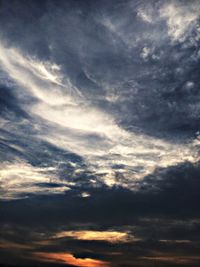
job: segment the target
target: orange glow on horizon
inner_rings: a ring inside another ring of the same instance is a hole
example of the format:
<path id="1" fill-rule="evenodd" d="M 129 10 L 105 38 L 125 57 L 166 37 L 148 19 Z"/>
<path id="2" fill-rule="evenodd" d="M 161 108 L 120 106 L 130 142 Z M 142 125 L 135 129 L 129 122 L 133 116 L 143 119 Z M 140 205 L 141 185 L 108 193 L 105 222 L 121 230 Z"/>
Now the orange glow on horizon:
<path id="1" fill-rule="evenodd" d="M 35 255 L 37 259 L 48 262 L 53 262 L 57 263 L 70 264 L 75 266 L 84 267 L 108 267 L 110 266 L 109 263 L 104 261 L 87 258 L 83 259 L 75 258 L 72 254 L 68 253 L 59 253 L 37 252 L 39 253 L 34 253 L 34 257 Z"/>

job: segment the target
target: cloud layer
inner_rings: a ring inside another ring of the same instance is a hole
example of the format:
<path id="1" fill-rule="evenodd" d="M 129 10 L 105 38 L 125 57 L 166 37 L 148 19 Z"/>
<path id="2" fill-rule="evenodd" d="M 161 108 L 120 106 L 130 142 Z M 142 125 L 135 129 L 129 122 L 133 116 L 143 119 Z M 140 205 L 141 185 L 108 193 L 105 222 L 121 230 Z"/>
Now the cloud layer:
<path id="1" fill-rule="evenodd" d="M 68 266 L 108 267 L 133 266 L 198 266 L 200 245 L 199 182 L 200 113 L 199 46 L 200 35 L 199 16 L 200 6 L 199 1 L 134 1 L 130 0 L 102 1 L 87 0 L 67 1 L 12 1 L 0 0 L 0 7 L 0 205 L 0 233 L 1 263 L 15 263 L 25 265 L 41 263 L 47 266 L 57 266 L 64 263 Z"/>

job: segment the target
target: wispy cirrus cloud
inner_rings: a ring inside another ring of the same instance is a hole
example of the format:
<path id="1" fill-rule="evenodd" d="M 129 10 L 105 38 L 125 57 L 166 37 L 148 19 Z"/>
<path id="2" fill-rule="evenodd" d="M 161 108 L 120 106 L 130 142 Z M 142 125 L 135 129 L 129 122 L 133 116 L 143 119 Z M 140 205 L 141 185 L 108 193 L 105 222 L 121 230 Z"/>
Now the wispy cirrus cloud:
<path id="1" fill-rule="evenodd" d="M 2 67 L 15 82 L 22 88 L 16 90 L 19 101 L 26 112 L 34 119 L 37 130 L 36 136 L 40 139 L 48 142 L 67 151 L 70 151 L 83 157 L 92 172 L 98 176 L 109 186 L 116 184 L 130 187 L 131 183 L 134 189 L 134 181 L 142 178 L 154 171 L 157 166 L 164 167 L 173 165 L 183 161 L 189 161 L 194 162 L 197 160 L 195 151 L 193 150 L 194 144 L 176 144 L 142 134 L 131 132 L 124 129 L 118 125 L 114 116 L 98 108 L 84 97 L 80 90 L 72 85 L 67 77 L 61 71 L 59 66 L 54 63 L 37 61 L 36 59 L 26 56 L 21 53 L 15 48 L 6 48 L 1 45 L 0 51 L 1 57 L 0 61 Z M 26 96 L 26 101 L 21 101 L 24 93 Z M 36 100 L 32 102 L 26 103 L 29 98 Z"/>
<path id="2" fill-rule="evenodd" d="M 15 199 L 22 197 L 26 197 L 31 194 L 62 193 L 69 189 L 65 183 L 61 183 L 58 179 L 56 172 L 56 167 L 39 167 L 33 166 L 25 162 L 19 160 L 14 162 L 5 162 L 0 164 L 0 178 L 1 176 L 0 185 L 0 199 Z M 42 182 L 45 186 L 41 187 Z"/>

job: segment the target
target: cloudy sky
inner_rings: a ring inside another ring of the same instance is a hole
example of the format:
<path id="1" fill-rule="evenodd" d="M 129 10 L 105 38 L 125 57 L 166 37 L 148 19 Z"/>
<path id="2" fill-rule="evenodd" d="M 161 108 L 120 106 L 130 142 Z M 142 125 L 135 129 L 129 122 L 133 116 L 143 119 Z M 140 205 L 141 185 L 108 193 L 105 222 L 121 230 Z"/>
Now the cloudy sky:
<path id="1" fill-rule="evenodd" d="M 200 143 L 200 2 L 196 0 L 89 0 L 0 0 L 0 264 L 14 264 L 25 266 L 57 266 L 96 267 L 141 267 L 200 266 L 200 163 L 199 159 Z"/>

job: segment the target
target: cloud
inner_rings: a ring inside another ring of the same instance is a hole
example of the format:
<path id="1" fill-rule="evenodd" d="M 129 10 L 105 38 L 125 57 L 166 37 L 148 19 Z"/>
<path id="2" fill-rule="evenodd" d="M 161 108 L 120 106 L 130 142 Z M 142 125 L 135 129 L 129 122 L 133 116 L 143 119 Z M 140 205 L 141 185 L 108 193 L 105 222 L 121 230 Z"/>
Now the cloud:
<path id="1" fill-rule="evenodd" d="M 41 260 L 49 262 L 61 263 L 70 264 L 74 266 L 93 267 L 108 267 L 109 265 L 109 264 L 103 261 L 91 259 L 90 258 L 82 259 L 78 259 L 76 258 L 72 255 L 68 253 L 48 253 L 42 252 L 44 253 L 34 253 L 33 256 L 39 260 Z"/>
<path id="2" fill-rule="evenodd" d="M 195 1 L 189 5 L 184 5 L 177 2 L 170 2 L 166 4 L 164 4 L 160 10 L 160 15 L 167 20 L 168 29 L 168 33 L 172 40 L 173 41 L 184 41 L 189 31 L 197 22 L 199 15 L 200 5 Z"/>
<path id="3" fill-rule="evenodd" d="M 79 91 L 73 86 L 69 84 L 68 78 L 60 74 L 58 66 L 52 63 L 47 62 L 38 62 L 29 57 L 23 56 L 18 50 L 11 48 L 7 49 L 1 46 L 1 52 L 2 56 L 1 61 L 2 66 L 14 81 L 26 91 L 27 97 L 37 99 L 31 104 L 24 103 L 23 107 L 26 111 L 35 121 L 35 127 L 37 127 L 37 137 L 67 151 L 70 151 L 83 157 L 90 167 L 91 171 L 101 176 L 104 182 L 109 185 L 117 184 L 126 186 L 126 177 L 128 177 L 128 186 L 130 186 L 130 180 L 133 179 L 133 187 L 135 179 L 142 178 L 153 171 L 156 166 L 166 167 L 185 160 L 196 161 L 195 155 L 192 150 L 193 148 L 192 144 L 186 145 L 178 145 L 167 142 L 142 134 L 137 134 L 133 132 L 127 131 L 115 122 L 115 117 L 96 107 L 85 99 Z M 113 165 L 123 165 L 123 168 L 118 168 L 117 173 L 124 177 L 120 179 L 117 178 Z M 40 126 L 42 122 L 46 127 Z M 56 73 L 53 72 L 56 66 Z M 64 84 L 65 80 L 68 84 Z"/>
<path id="4" fill-rule="evenodd" d="M 0 183 L 1 187 L 0 191 L 1 193 L 1 199 L 7 200 L 16 198 L 21 197 L 25 197 L 30 194 L 35 194 L 56 193 L 60 193 L 64 192 L 69 189 L 65 183 L 61 186 L 52 188 L 53 187 L 48 187 L 48 183 L 53 183 L 53 182 L 57 183 L 59 181 L 56 175 L 56 167 L 35 167 L 27 163 L 22 161 L 20 161 L 11 163 L 7 162 L 1 163 L 0 168 L 0 175 L 1 179 Z M 46 183 L 46 187 L 41 187 L 41 183 Z"/>
<path id="5" fill-rule="evenodd" d="M 41 196 L 6 202 L 1 202 L 0 211 L 2 215 L 1 220 L 2 238 L 8 242 L 12 241 L 14 246 L 25 247 L 21 251 L 22 257 L 40 260 L 39 255 L 45 255 L 44 260 L 48 260 L 48 256 L 52 253 L 57 256 L 61 253 L 73 255 L 77 259 L 84 259 L 88 258 L 107 262 L 112 266 L 120 266 L 126 263 L 132 265 L 133 259 L 136 265 L 153 266 L 153 259 L 157 261 L 160 266 L 165 266 L 164 261 L 176 265 L 178 261 L 187 260 L 190 265 L 195 266 L 199 250 L 198 246 L 200 233 L 199 220 L 199 210 L 198 206 L 199 200 L 199 166 L 187 163 L 164 169 L 159 169 L 152 175 L 140 182 L 141 189 L 136 192 L 121 188 L 87 188 L 91 195 L 90 198 L 81 198 L 75 195 L 75 188 L 69 191 L 64 195 L 51 195 Z M 26 248 L 26 244 L 30 245 L 30 240 L 33 247 Z"/>
<path id="6" fill-rule="evenodd" d="M 199 256 L 200 219 L 199 208 L 199 144 L 199 110 L 200 104 L 199 83 L 199 52 L 198 43 L 200 39 L 198 22 L 199 16 L 199 1 L 121 1 L 80 1 L 14 1 L 10 2 L 2 0 L 0 11 L 0 196 L 0 245 L 1 249 L 0 256 L 2 262 L 36 266 L 39 261 L 45 266 L 65 265 L 126 266 L 151 267 L 155 265 L 162 266 L 198 266 Z"/>
<path id="7" fill-rule="evenodd" d="M 64 231 L 56 234 L 54 238 L 60 238 L 71 237 L 80 240 L 89 240 L 102 241 L 106 241 L 112 243 L 126 242 L 128 241 L 128 237 L 127 233 L 120 232 L 114 231 L 95 231 L 89 230 L 91 231 Z"/>

